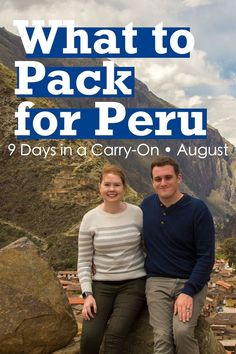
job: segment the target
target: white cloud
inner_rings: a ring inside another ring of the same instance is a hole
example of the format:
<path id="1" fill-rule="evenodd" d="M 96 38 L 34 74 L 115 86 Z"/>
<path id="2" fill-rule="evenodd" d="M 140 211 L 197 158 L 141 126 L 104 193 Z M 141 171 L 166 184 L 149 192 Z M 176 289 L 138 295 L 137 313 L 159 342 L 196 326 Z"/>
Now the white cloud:
<path id="1" fill-rule="evenodd" d="M 135 66 L 136 75 L 140 80 L 144 81 L 153 92 L 172 103 L 176 104 L 178 95 L 174 93 L 181 90 L 191 90 L 191 92 L 202 90 L 204 88 L 208 95 L 219 92 L 221 93 L 226 92 L 234 80 L 221 78 L 219 69 L 208 61 L 206 53 L 198 50 L 194 50 L 190 59 L 167 59 L 163 60 L 149 59 L 144 60 L 138 59 L 132 60 L 116 59 L 116 62 L 120 65 L 131 65 Z"/>
<path id="2" fill-rule="evenodd" d="M 195 7 L 208 5 L 214 2 L 214 0 L 183 0 L 183 4 L 190 7 Z"/>
<path id="3" fill-rule="evenodd" d="M 203 103 L 208 109 L 208 115 L 209 123 L 220 131 L 221 135 L 228 139 L 230 142 L 236 146 L 236 133 L 235 135 L 236 129 L 236 102 L 235 97 L 228 95 L 220 95 L 213 97 L 203 97 Z"/>

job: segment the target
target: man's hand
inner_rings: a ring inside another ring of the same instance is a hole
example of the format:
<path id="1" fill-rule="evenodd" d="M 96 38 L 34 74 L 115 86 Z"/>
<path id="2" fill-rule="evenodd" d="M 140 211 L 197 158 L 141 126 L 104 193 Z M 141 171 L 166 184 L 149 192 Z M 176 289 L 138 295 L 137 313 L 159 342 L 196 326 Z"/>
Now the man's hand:
<path id="1" fill-rule="evenodd" d="M 85 298 L 84 302 L 84 306 L 82 311 L 82 315 L 85 320 L 91 320 L 89 319 L 94 318 L 94 313 L 95 315 L 97 311 L 97 307 L 95 299 L 93 296 L 94 295 L 89 295 Z"/>
<path id="2" fill-rule="evenodd" d="M 174 315 L 177 315 L 178 313 L 179 319 L 179 320 L 184 322 L 189 321 L 192 316 L 193 306 L 193 298 L 187 294 L 181 293 L 177 298 L 174 305 Z"/>

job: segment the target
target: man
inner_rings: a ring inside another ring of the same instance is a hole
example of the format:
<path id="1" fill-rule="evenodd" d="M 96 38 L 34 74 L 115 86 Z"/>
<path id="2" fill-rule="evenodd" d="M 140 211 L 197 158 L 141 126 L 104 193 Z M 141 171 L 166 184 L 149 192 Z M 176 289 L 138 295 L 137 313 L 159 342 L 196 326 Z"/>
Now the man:
<path id="1" fill-rule="evenodd" d="M 179 167 L 175 160 L 161 155 L 151 166 L 151 176 L 154 189 L 156 193 L 144 199 L 141 206 L 144 219 L 143 230 L 147 256 L 145 264 L 147 273 L 146 293 L 151 325 L 154 333 L 154 354 L 199 354 L 198 342 L 193 334 L 207 293 L 207 285 L 214 262 L 214 227 L 212 217 L 207 207 L 201 200 L 182 193 L 180 189 L 181 176 Z"/>

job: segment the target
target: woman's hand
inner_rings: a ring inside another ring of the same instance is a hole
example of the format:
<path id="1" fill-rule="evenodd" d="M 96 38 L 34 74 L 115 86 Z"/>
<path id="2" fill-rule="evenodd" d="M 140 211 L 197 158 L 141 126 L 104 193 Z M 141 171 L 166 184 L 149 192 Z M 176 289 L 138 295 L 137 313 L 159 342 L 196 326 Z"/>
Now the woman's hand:
<path id="1" fill-rule="evenodd" d="M 94 313 L 95 315 L 97 311 L 97 307 L 95 299 L 93 296 L 94 295 L 89 295 L 85 298 L 84 303 L 83 309 L 82 311 L 82 315 L 85 320 L 91 320 L 89 319 L 94 318 Z"/>

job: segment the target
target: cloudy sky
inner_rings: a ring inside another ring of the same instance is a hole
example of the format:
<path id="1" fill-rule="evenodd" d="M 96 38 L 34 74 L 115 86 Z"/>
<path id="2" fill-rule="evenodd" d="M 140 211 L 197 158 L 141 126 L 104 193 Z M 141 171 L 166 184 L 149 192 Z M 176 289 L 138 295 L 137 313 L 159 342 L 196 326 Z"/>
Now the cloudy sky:
<path id="1" fill-rule="evenodd" d="M 118 26 L 122 27 L 132 22 L 134 27 L 142 26 L 153 27 L 161 22 L 167 27 L 184 26 L 190 27 L 195 39 L 195 47 L 191 54 L 191 59 L 114 59 L 120 65 L 135 66 L 136 77 L 143 81 L 158 96 L 179 107 L 206 107 L 208 111 L 208 122 L 214 127 L 218 129 L 223 136 L 236 146 L 236 44 L 236 28 L 235 24 L 236 0 L 116 0 L 72 0 L 66 1 L 50 0 L 1 0 L 0 24 L 10 31 L 16 33 L 16 29 L 13 25 L 13 19 L 42 19 L 46 21 L 50 19 L 74 19 L 77 26 Z"/>

